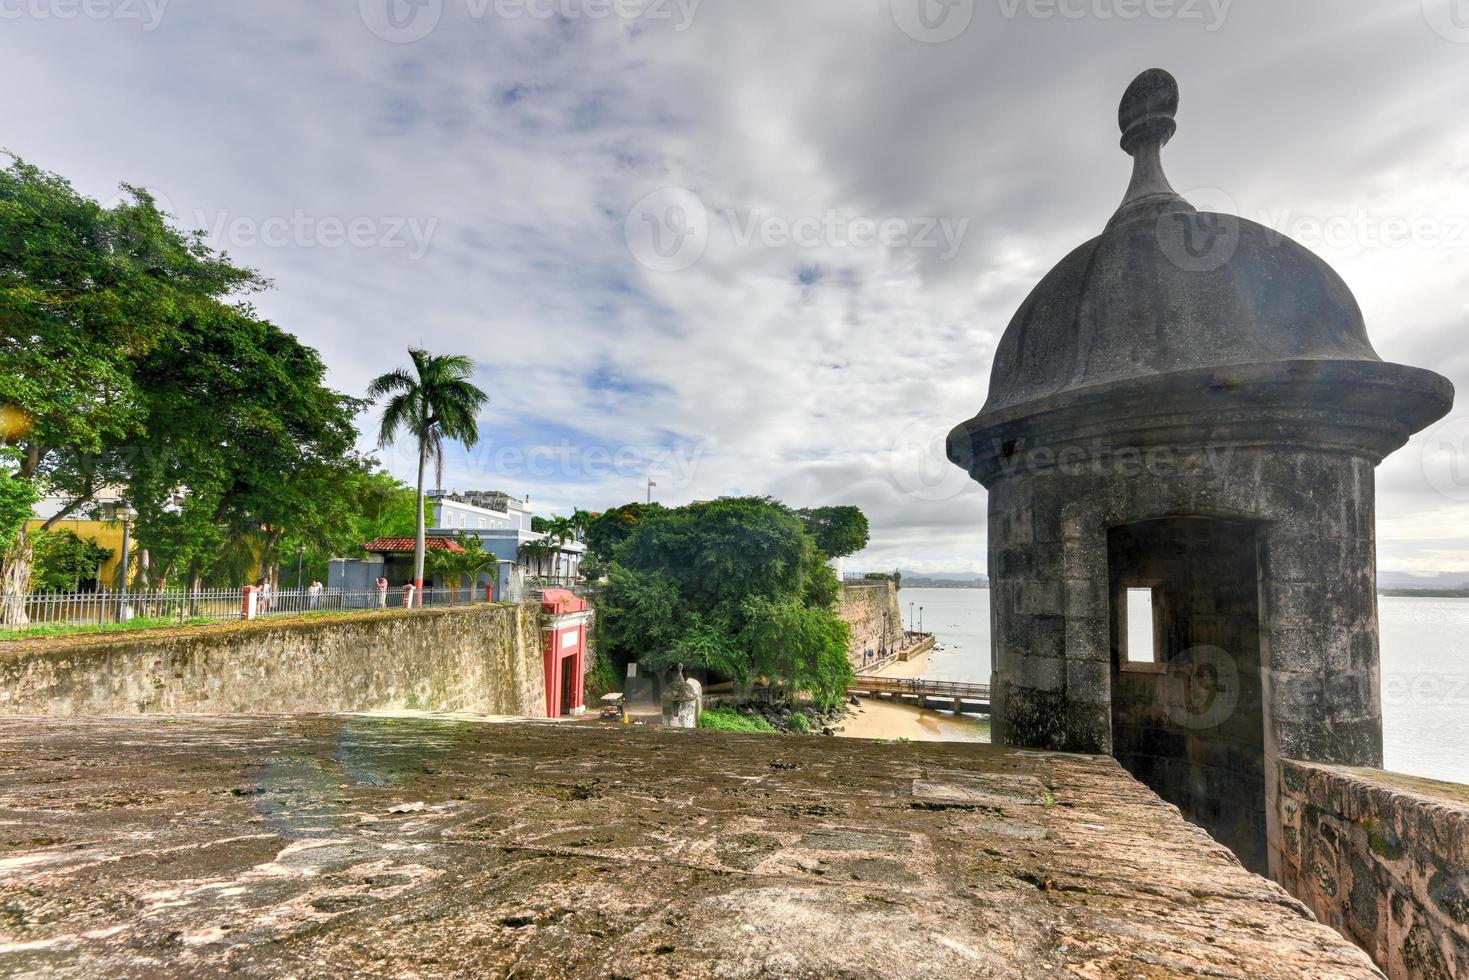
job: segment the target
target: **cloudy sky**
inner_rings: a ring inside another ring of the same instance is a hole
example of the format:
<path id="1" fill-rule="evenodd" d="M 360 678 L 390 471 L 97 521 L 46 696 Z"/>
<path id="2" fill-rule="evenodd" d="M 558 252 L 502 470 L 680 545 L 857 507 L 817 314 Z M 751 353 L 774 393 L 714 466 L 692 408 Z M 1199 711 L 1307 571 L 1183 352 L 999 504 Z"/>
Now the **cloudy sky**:
<path id="1" fill-rule="evenodd" d="M 795 505 L 859 503 L 873 520 L 873 543 L 858 565 L 941 570 L 984 568 L 984 492 L 941 459 L 943 433 L 982 404 L 995 340 L 1029 289 L 1065 253 L 1100 230 L 1125 190 L 1130 163 L 1117 147 L 1116 101 L 1138 70 L 1168 67 L 1182 86 L 1179 133 L 1164 155 L 1172 183 L 1202 207 L 1234 211 L 1287 232 L 1331 262 L 1356 292 L 1382 357 L 1434 368 L 1469 389 L 1469 0 L 419 0 L 0 0 L 0 144 L 107 200 L 123 180 L 149 187 L 182 222 L 275 280 L 262 311 L 322 351 L 335 387 L 357 395 L 412 344 L 473 355 L 492 398 L 477 449 L 451 457 L 445 484 L 526 493 L 545 512 L 641 500 L 650 473 L 665 503 L 736 493 L 771 494 Z M 1379 470 L 1380 562 L 1387 571 L 1469 571 L 1469 417 L 1415 440 Z M 412 474 L 407 446 L 383 455 L 397 474 Z"/>

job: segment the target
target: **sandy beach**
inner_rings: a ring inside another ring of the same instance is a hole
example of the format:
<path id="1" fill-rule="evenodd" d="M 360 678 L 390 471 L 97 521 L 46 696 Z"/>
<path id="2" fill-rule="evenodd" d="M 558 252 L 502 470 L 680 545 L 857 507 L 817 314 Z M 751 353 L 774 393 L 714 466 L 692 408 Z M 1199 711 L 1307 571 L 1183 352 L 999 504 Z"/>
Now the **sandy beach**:
<path id="1" fill-rule="evenodd" d="M 842 726 L 841 737 L 868 739 L 891 739 L 904 738 L 914 741 L 940 741 L 989 742 L 989 719 L 985 717 L 965 716 L 957 718 L 950 713 L 940 712 L 896 702 L 864 698 L 860 708 L 854 706 Z M 895 662 L 873 672 L 873 676 L 900 678 L 918 678 L 923 676 L 928 666 L 929 652 L 925 653 L 911 660 Z"/>
<path id="2" fill-rule="evenodd" d="M 956 718 L 952 715 L 898 703 L 864 698 L 860 707 L 852 707 L 841 725 L 840 737 L 863 739 L 892 739 L 905 738 L 912 741 L 989 742 L 989 718 L 969 716 Z"/>

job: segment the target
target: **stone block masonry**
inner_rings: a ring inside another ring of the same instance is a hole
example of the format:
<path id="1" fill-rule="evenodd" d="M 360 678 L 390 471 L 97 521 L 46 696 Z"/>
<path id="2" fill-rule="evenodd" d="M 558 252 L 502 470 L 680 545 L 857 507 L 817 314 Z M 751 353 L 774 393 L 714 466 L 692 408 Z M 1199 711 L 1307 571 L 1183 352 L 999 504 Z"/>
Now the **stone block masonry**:
<path id="1" fill-rule="evenodd" d="M 972 745 L 913 744 L 554 723 L 486 724 L 372 717 L 192 719 L 0 719 L 0 802 L 7 840 L 0 868 L 0 975 L 75 977 L 434 977 L 883 978 L 1216 978 L 1349 980 L 1379 976 L 1364 952 L 1316 921 L 1277 885 L 1254 875 L 1111 760 Z"/>
<path id="2" fill-rule="evenodd" d="M 1289 890 L 1313 909 L 1317 917 L 1366 949 L 1393 980 L 1448 980 L 1469 976 L 1469 787 L 1371 770 L 1320 765 L 1284 760 L 1279 765 L 1279 821 L 1283 837 L 1282 880 Z"/>
<path id="3" fill-rule="evenodd" d="M 546 710 L 545 676 L 537 610 L 531 606 L 477 605 L 454 609 L 376 611 L 359 614 L 14 641 L 0 645 L 0 715 L 84 716 L 154 714 L 237 714 L 409 710 L 543 717 Z"/>
<path id="4" fill-rule="evenodd" d="M 896 652 L 902 646 L 904 626 L 898 598 L 898 590 L 892 582 L 875 581 L 868 583 L 845 585 L 841 591 L 839 617 L 849 625 L 852 634 L 848 654 L 854 670 L 861 670 Z"/>

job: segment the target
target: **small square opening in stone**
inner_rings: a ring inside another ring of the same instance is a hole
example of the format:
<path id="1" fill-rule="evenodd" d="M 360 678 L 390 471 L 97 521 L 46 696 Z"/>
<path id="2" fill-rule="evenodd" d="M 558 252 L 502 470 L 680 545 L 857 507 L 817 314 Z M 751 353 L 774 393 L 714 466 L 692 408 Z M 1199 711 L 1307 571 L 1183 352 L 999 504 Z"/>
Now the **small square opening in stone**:
<path id="1" fill-rule="evenodd" d="M 1156 590 L 1152 587 L 1128 587 L 1126 591 L 1126 620 L 1127 626 L 1123 651 L 1125 662 L 1137 664 L 1160 664 L 1157 631 L 1157 621 L 1155 608 Z"/>

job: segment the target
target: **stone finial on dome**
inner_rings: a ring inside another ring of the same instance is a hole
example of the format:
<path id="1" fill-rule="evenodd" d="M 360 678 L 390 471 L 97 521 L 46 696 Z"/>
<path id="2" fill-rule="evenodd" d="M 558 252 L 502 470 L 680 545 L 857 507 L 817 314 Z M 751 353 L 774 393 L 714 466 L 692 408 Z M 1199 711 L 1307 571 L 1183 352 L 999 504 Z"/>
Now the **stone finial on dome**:
<path id="1" fill-rule="evenodd" d="M 1161 205 L 1166 208 L 1192 210 L 1169 184 L 1161 166 L 1161 150 L 1176 131 L 1175 115 L 1179 104 L 1179 91 L 1175 78 L 1164 69 L 1154 68 L 1143 72 L 1134 79 L 1123 95 L 1118 112 L 1122 148 L 1135 159 L 1131 183 L 1113 222 L 1145 205 Z"/>
<path id="2" fill-rule="evenodd" d="M 1161 148 L 1176 131 L 1175 115 L 1179 104 L 1179 91 L 1175 78 L 1165 70 L 1154 68 L 1145 71 L 1136 77 L 1124 93 L 1118 111 L 1119 126 L 1122 132 L 1121 147 L 1130 154 L 1135 155 L 1140 147 L 1154 142 Z"/>

